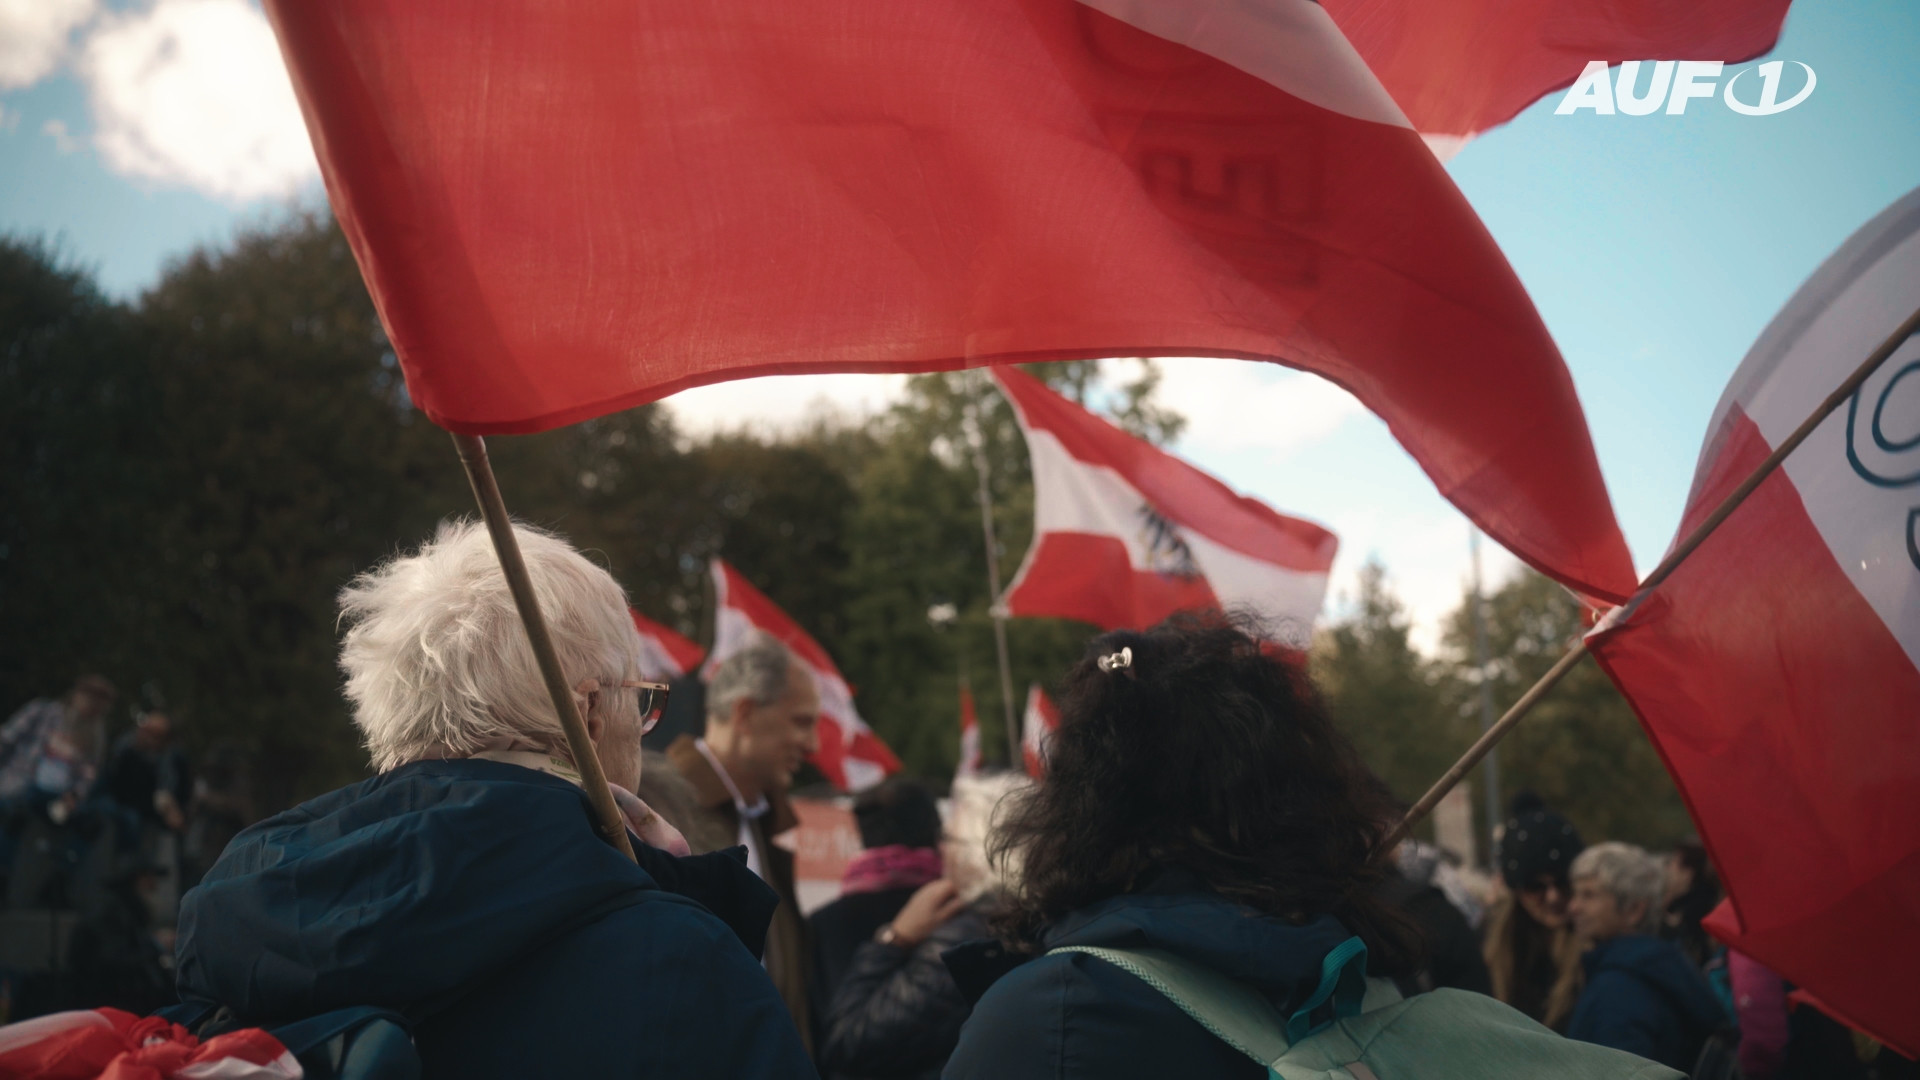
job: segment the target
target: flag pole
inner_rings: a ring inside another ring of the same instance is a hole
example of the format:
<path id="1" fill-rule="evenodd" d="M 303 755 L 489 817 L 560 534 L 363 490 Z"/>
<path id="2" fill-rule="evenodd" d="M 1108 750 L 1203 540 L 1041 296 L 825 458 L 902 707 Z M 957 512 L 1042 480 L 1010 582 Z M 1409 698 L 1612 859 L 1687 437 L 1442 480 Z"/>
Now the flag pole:
<path id="1" fill-rule="evenodd" d="M 1632 613 L 1644 597 L 1664 582 L 1737 507 L 1841 404 L 1858 392 L 1861 386 L 1906 340 L 1920 332 L 1920 308 L 1916 310 L 1870 354 L 1848 378 L 1814 409 L 1812 414 L 1660 562 L 1625 605 L 1612 609 L 1602 620 L 1601 626 L 1616 624 Z M 1446 771 L 1386 837 L 1381 851 L 1389 853 L 1480 760 L 1485 757 L 1534 705 L 1589 653 L 1585 635 Z"/>
<path id="2" fill-rule="evenodd" d="M 1480 529 L 1470 523 L 1469 541 L 1472 564 L 1472 578 L 1471 611 L 1475 662 L 1478 675 L 1478 694 L 1482 731 L 1490 729 L 1495 721 L 1491 683 L 1489 678 L 1490 666 L 1482 572 Z M 1482 776 L 1485 801 L 1486 832 L 1484 852 L 1489 866 L 1493 865 L 1493 831 L 1501 820 L 1502 797 L 1499 778 L 1497 749 L 1490 747 L 1485 759 L 1485 769 Z"/>
<path id="3" fill-rule="evenodd" d="M 482 439 L 476 436 L 453 433 L 452 438 L 467 474 L 511 592 L 585 790 L 595 810 L 595 833 L 632 860 L 635 856 L 597 754 L 560 665 Z"/>
<path id="4" fill-rule="evenodd" d="M 1005 629 L 1006 613 L 1001 604 L 1001 587 L 989 481 L 989 466 L 984 449 L 986 434 L 980 421 L 976 402 L 969 402 L 966 415 L 972 426 L 969 439 L 978 480 L 978 494 L 986 556 L 990 603 L 989 613 L 992 618 L 1004 715 L 1006 727 L 1009 765 L 1016 765 L 1020 760 L 1020 740 L 1015 717 L 1009 655 Z"/>

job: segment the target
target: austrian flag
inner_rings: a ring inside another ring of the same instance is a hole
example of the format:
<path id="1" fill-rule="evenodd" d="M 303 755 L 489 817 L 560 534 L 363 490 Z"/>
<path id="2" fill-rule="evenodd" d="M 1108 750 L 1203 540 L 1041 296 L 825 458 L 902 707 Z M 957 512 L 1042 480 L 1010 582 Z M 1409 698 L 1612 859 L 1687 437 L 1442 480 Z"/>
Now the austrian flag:
<path id="1" fill-rule="evenodd" d="M 650 680 L 666 682 L 684 675 L 700 664 L 704 652 L 697 644 L 665 626 L 644 617 L 636 610 L 630 609 L 630 614 L 640 636 L 641 646 L 640 664 L 642 677 Z"/>
<path id="2" fill-rule="evenodd" d="M 1319 525 L 1280 514 L 1255 499 L 1236 494 L 1212 476 L 1091 414 L 1015 368 L 997 366 L 992 372 L 1012 404 L 1027 442 L 1035 487 L 1035 538 L 1003 601 L 1011 615 L 1071 617 L 1108 628 L 1143 628 L 1179 610 L 1223 608 L 1244 609 L 1265 619 L 1279 640 L 1303 647 L 1320 608 L 1338 543 L 1334 534 Z"/>
<path id="3" fill-rule="evenodd" d="M 755 632 L 765 633 L 783 642 L 814 676 L 822 705 L 818 725 L 819 748 L 810 760 L 842 791 L 858 791 L 871 786 L 901 767 L 897 758 L 860 717 L 853 703 L 853 691 L 824 649 L 788 615 L 724 561 L 716 558 L 710 563 L 716 596 L 715 643 L 701 670 L 702 679 L 710 679 L 715 668 L 749 641 Z"/>

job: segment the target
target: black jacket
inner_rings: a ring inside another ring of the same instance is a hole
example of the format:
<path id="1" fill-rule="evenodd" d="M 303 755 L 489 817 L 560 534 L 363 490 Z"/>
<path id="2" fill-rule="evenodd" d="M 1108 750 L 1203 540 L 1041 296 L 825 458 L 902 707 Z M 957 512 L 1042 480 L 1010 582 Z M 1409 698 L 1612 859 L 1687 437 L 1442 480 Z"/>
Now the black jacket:
<path id="1" fill-rule="evenodd" d="M 942 953 L 960 944 L 986 936 L 987 927 L 981 915 L 965 910 L 910 950 L 869 940 L 857 948 L 825 1016 L 820 1065 L 825 1076 L 845 1080 L 938 1077 L 954 1047 L 971 1008 L 942 960 Z"/>
<path id="2" fill-rule="evenodd" d="M 998 978 L 978 1001 L 943 1075 L 954 1080 L 1124 1080 L 1128 1078 L 1195 1077 L 1264 1080 L 1267 1070 L 1214 1035 L 1139 978 L 1090 955 L 1061 952 L 1027 961 Z M 1322 959 L 1351 933 L 1327 915 L 1300 926 L 1253 911 L 1207 890 L 1189 876 L 1167 873 L 1147 891 L 1110 898 L 1070 914 L 1044 933 L 1044 944 L 1160 948 L 1261 989 L 1284 1015 L 1312 994 L 1320 982 Z M 999 945 L 982 943 L 948 953 L 947 960 L 962 987 L 976 988 L 1006 956 Z"/>
<path id="3" fill-rule="evenodd" d="M 872 939 L 877 929 L 893 920 L 916 890 L 914 886 L 843 895 L 815 911 L 810 917 L 814 950 L 812 973 L 813 1016 L 822 1024 L 834 995 L 853 962 L 857 950 Z"/>
<path id="4" fill-rule="evenodd" d="M 1409 996 L 1445 986 L 1487 995 L 1492 993 L 1490 975 L 1480 947 L 1480 940 L 1464 916 L 1436 885 L 1415 882 L 1397 873 L 1385 880 L 1376 895 L 1411 918 L 1420 927 L 1425 945 L 1425 960 L 1420 970 L 1395 980 L 1403 995 Z"/>

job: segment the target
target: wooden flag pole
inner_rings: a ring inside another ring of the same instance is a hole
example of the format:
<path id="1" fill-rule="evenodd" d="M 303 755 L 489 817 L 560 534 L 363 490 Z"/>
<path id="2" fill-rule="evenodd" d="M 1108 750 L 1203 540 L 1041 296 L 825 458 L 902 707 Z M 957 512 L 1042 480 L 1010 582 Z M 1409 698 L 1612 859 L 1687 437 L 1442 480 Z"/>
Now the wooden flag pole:
<path id="1" fill-rule="evenodd" d="M 1920 332 L 1920 309 L 1916 309 L 1846 380 L 1818 405 L 1812 414 L 1660 562 L 1642 583 L 1629 603 L 1608 613 L 1602 625 L 1622 620 L 1652 590 L 1661 585 L 1696 548 L 1840 405 L 1857 392 L 1863 384 L 1907 339 Z M 1584 635 L 1564 656 L 1464 753 L 1409 811 L 1383 842 L 1382 852 L 1390 852 L 1487 753 L 1589 652 Z"/>
<path id="2" fill-rule="evenodd" d="M 573 691 L 562 670 L 481 437 L 455 434 L 451 435 L 472 487 L 548 691 L 558 715 L 576 768 L 595 812 L 595 832 L 630 859 L 636 859 L 623 818 L 619 812 L 600 761 L 575 702 Z"/>

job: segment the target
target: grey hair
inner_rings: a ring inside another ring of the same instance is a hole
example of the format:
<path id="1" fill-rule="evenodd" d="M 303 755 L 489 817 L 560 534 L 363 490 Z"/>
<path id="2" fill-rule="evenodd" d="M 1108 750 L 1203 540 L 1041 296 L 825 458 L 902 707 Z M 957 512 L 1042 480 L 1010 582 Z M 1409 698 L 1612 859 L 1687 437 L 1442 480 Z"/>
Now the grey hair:
<path id="1" fill-rule="evenodd" d="M 421 759 L 466 757 L 493 744 L 520 741 L 569 758 L 558 719 L 488 534 L 477 522 L 443 522 L 433 539 L 414 553 L 398 555 L 355 578 L 339 595 L 341 620 L 348 625 L 339 659 L 357 725 L 378 772 Z M 591 677 L 607 682 L 639 677 L 637 659 L 640 645 L 623 590 L 610 575 L 553 533 L 516 523 L 514 530 L 564 673 L 571 686 Z"/>
<path id="2" fill-rule="evenodd" d="M 1649 933 L 1657 928 L 1663 914 L 1662 903 L 1665 893 L 1665 871 L 1660 861 L 1638 846 L 1610 840 L 1587 848 L 1571 864 L 1569 880 L 1594 879 L 1604 891 L 1613 896 L 1622 913 L 1636 902 L 1645 903 L 1645 913 L 1636 930 Z"/>
<path id="3" fill-rule="evenodd" d="M 999 815 L 1009 796 L 1032 789 L 1033 781 L 1022 772 L 1005 771 L 972 776 L 956 776 L 952 783 L 945 827 L 945 853 L 951 861 L 947 875 L 967 883 L 961 898 L 970 903 L 989 892 L 1009 890 L 1017 886 L 1021 871 L 1020 853 L 1011 851 L 996 859 L 991 856 L 993 836 Z"/>
<path id="4" fill-rule="evenodd" d="M 754 631 L 741 647 L 718 665 L 708 683 L 705 700 L 706 716 L 709 721 L 729 722 L 737 702 L 745 699 L 757 706 L 771 705 L 787 694 L 794 655 L 784 643 L 762 631 Z"/>

